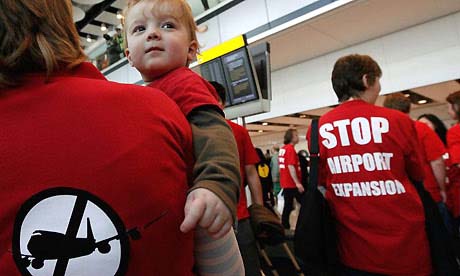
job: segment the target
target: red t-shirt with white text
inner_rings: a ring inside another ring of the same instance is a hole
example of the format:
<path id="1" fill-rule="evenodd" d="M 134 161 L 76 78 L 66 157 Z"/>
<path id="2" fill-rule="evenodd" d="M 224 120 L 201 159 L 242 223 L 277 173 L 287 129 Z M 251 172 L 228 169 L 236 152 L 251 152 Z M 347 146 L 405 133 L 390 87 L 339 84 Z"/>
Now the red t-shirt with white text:
<path id="1" fill-rule="evenodd" d="M 235 138 L 237 145 L 239 155 L 240 165 L 240 170 L 242 182 L 241 184 L 240 197 L 237 207 L 237 216 L 238 220 L 244 219 L 250 217 L 249 212 L 247 208 L 247 200 L 245 190 L 246 182 L 245 165 L 255 165 L 260 161 L 256 151 L 254 147 L 247 131 L 245 128 L 227 119 L 227 121 L 231 128 Z"/>
<path id="2" fill-rule="evenodd" d="M 320 118 L 319 127 L 320 165 L 322 169 L 320 178 L 327 190 L 326 198 L 336 219 L 341 262 L 345 265 L 360 270 L 389 275 L 429 275 L 432 269 L 428 242 L 425 230 L 425 220 L 422 202 L 409 178 L 419 181 L 423 179 L 423 172 L 418 149 L 419 145 L 413 121 L 401 112 L 372 105 L 360 100 L 353 100 L 343 103 Z"/>
<path id="3" fill-rule="evenodd" d="M 296 188 L 296 183 L 292 178 L 289 171 L 288 166 L 291 165 L 295 168 L 298 180 L 300 181 L 301 177 L 299 161 L 298 157 L 292 144 L 287 144 L 280 149 L 278 159 L 279 163 L 280 177 L 280 186 L 283 188 Z"/>

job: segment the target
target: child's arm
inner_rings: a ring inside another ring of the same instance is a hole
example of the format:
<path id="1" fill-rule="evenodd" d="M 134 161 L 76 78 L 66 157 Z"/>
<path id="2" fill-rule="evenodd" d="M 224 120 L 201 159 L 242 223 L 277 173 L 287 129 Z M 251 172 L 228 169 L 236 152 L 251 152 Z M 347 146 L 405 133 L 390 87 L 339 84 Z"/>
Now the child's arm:
<path id="1" fill-rule="evenodd" d="M 194 181 L 188 195 L 185 210 L 185 219 L 181 226 L 181 231 L 186 232 L 192 229 L 197 225 L 207 229 L 214 237 L 219 237 L 226 233 L 230 229 L 236 216 L 236 208 L 238 200 L 240 187 L 240 174 L 238 152 L 232 130 L 223 117 L 219 112 L 211 107 L 203 107 L 193 110 L 187 117 L 191 125 L 193 137 L 194 153 L 196 159 L 193 174 Z"/>
<path id="2" fill-rule="evenodd" d="M 196 264 L 197 274 L 203 276 L 209 276 L 213 275 L 217 276 L 236 275 L 244 275 L 244 267 L 235 235 L 233 231 L 229 231 L 226 235 L 221 238 L 217 239 L 210 237 L 207 231 L 201 227 L 197 227 L 195 233 L 195 243 L 194 252 Z"/>

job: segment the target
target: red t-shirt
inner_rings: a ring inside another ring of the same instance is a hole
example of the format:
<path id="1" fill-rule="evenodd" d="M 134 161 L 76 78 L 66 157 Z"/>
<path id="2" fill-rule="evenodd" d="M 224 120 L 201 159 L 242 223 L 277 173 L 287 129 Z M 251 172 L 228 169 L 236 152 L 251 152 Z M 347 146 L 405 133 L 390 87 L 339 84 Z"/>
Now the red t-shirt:
<path id="1" fill-rule="evenodd" d="M 247 131 L 245 128 L 228 120 L 227 121 L 233 132 L 237 145 L 239 155 L 240 165 L 240 170 L 242 182 L 240 193 L 240 198 L 237 207 L 237 214 L 238 220 L 244 219 L 250 217 L 247 207 L 247 202 L 245 190 L 246 182 L 245 165 L 255 165 L 260 161 Z"/>
<path id="2" fill-rule="evenodd" d="M 444 145 L 440 139 L 435 132 L 424 123 L 415 120 L 415 125 L 417 133 L 420 143 L 420 150 L 422 154 L 423 161 L 423 165 L 425 176 L 424 182 L 423 182 L 426 189 L 431 195 L 436 202 L 440 202 L 442 200 L 440 194 L 440 189 L 433 172 L 430 162 L 438 159 L 442 157 L 446 152 Z"/>
<path id="3" fill-rule="evenodd" d="M 389 275 L 429 275 L 432 269 L 428 242 L 425 230 L 425 220 L 423 207 L 420 199 L 409 178 L 419 181 L 423 179 L 423 172 L 418 149 L 419 145 L 413 121 L 408 116 L 397 111 L 375 106 L 360 100 L 354 100 L 343 103 L 320 118 L 319 127 L 319 135 L 321 179 L 327 189 L 326 196 L 337 222 L 340 260 L 344 265 L 360 270 Z"/>
<path id="4" fill-rule="evenodd" d="M 278 158 L 279 162 L 280 180 L 280 186 L 285 189 L 286 188 L 296 188 L 296 184 L 292 178 L 288 169 L 288 165 L 292 165 L 295 167 L 297 176 L 299 181 L 301 180 L 301 176 L 300 169 L 299 160 L 294 147 L 292 144 L 287 144 L 280 149 Z"/>
<path id="5" fill-rule="evenodd" d="M 456 164 L 460 164 L 460 124 L 456 124 L 447 131 L 446 139 L 449 155 L 449 169 L 447 173 L 449 181 L 449 188 L 448 197 L 449 195 L 448 205 L 454 217 L 460 217 L 460 168 L 457 167 Z"/>
<path id="6" fill-rule="evenodd" d="M 197 74 L 185 67 L 181 67 L 170 72 L 149 84 L 149 87 L 160 89 L 174 101 L 180 108 L 185 116 L 188 116 L 193 109 L 204 106 L 211 106 L 222 113 L 221 108 L 217 100 L 218 98 L 217 93 L 211 84 Z"/>
<path id="7" fill-rule="evenodd" d="M 162 93 L 154 93 L 144 87 L 108 82 L 90 63 L 84 63 L 71 73 L 56 74 L 45 84 L 45 73 L 26 76 L 21 87 L 1 91 L 0 112 L 0 154 L 0 211 L 0 275 L 20 275 L 19 268 L 33 275 L 52 275 L 59 270 L 59 275 L 112 275 L 126 267 L 127 271 L 120 275 L 193 275 L 193 231 L 185 235 L 178 229 L 184 217 L 184 207 L 188 185 L 188 161 L 192 159 L 192 139 L 190 127 L 177 105 Z M 140 239 L 127 238 L 126 231 L 136 228 L 140 233 Z"/>
<path id="8" fill-rule="evenodd" d="M 447 132 L 446 137 L 449 154 L 450 163 L 454 165 L 456 164 L 460 164 L 460 124 L 456 124 L 450 128 Z"/>

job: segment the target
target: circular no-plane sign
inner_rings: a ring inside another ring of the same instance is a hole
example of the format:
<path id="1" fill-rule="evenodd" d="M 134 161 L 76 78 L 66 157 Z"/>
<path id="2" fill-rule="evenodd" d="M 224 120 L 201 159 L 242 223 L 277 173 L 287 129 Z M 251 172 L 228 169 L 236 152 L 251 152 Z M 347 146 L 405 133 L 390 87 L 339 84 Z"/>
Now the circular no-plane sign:
<path id="1" fill-rule="evenodd" d="M 85 191 L 72 188 L 65 188 L 60 187 L 46 190 L 34 195 L 23 204 L 16 217 L 14 228 L 12 249 L 15 262 L 22 275 L 40 276 L 49 275 L 57 276 L 88 275 L 103 276 L 122 275 L 126 272 L 129 254 L 129 241 L 124 224 L 119 217 L 110 206 L 95 196 Z"/>

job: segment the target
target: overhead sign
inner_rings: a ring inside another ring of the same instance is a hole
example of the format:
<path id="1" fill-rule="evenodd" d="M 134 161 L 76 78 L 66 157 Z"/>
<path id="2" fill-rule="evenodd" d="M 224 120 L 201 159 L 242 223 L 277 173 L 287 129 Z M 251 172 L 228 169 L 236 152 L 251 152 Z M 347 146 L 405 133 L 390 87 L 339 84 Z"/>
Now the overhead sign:
<path id="1" fill-rule="evenodd" d="M 223 43 L 218 45 L 203 52 L 199 54 L 197 54 L 197 60 L 198 64 L 201 64 L 212 60 L 231 52 L 247 45 L 245 36 L 244 35 L 240 35 Z"/>

